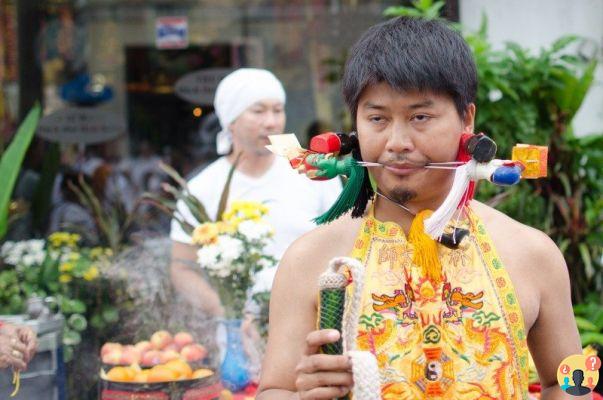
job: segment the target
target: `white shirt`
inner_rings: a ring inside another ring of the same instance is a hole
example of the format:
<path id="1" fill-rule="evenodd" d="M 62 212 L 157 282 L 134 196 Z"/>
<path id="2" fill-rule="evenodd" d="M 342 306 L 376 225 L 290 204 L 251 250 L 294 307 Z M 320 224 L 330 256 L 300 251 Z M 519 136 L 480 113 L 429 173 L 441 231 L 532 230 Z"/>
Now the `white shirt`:
<path id="1" fill-rule="evenodd" d="M 341 191 L 341 182 L 337 178 L 326 181 L 313 181 L 293 170 L 287 160 L 277 156 L 271 167 L 260 177 L 250 177 L 238 171 L 234 172 L 231 183 L 227 207 L 234 200 L 242 200 L 262 202 L 270 209 L 265 219 L 274 228 L 274 239 L 266 248 L 266 252 L 279 260 L 288 246 L 296 239 L 316 226 L 311 220 L 322 214 L 332 206 Z M 220 157 L 188 182 L 190 192 L 199 199 L 204 206 L 210 218 L 215 220 L 220 199 L 231 165 L 226 157 Z M 172 220 L 170 238 L 175 241 L 191 244 L 191 237 L 184 231 L 176 220 Z M 187 221 L 194 226 L 199 225 L 185 205 L 179 201 L 178 208 Z M 268 275 L 270 286 L 274 272 L 272 270 Z"/>

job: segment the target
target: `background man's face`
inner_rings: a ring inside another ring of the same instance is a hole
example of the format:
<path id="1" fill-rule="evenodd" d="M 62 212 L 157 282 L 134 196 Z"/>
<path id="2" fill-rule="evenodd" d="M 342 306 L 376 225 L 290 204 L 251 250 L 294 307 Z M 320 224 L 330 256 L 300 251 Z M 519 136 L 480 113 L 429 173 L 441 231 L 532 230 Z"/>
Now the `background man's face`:
<path id="1" fill-rule="evenodd" d="M 405 163 L 420 163 L 454 161 L 457 155 L 460 136 L 463 131 L 473 132 L 474 105 L 469 106 L 466 117 L 461 119 L 452 100 L 448 96 L 427 92 L 412 91 L 401 93 L 384 83 L 368 86 L 363 92 L 358 105 L 356 122 L 362 156 L 365 161 L 375 161 L 389 165 L 384 168 L 371 168 L 371 172 L 375 178 L 381 191 L 403 204 L 411 200 L 426 202 L 441 200 L 449 190 L 453 176 L 453 171 L 411 168 Z"/>
<path id="2" fill-rule="evenodd" d="M 267 99 L 255 103 L 244 111 L 230 126 L 230 130 L 233 135 L 233 141 L 236 151 L 241 151 L 258 155 L 267 155 L 272 154 L 264 147 L 269 144 L 268 136 L 270 135 L 283 133 L 286 120 L 284 109 L 284 104 L 280 101 Z"/>

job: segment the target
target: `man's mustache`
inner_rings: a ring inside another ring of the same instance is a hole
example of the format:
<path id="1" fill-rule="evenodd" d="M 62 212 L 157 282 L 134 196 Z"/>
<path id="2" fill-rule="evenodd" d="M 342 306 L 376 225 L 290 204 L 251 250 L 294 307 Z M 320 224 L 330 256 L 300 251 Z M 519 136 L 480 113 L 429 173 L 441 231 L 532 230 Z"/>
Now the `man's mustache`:
<path id="1" fill-rule="evenodd" d="M 428 158 L 420 159 L 416 159 L 401 155 L 399 156 L 389 157 L 386 159 L 381 159 L 377 162 L 384 164 L 406 163 L 418 166 L 425 166 L 432 161 Z"/>

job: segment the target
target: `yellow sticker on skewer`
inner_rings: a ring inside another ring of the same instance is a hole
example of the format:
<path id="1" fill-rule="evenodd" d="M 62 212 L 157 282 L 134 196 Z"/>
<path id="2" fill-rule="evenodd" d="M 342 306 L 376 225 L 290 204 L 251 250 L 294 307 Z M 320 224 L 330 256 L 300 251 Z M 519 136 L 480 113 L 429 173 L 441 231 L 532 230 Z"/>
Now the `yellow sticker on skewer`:
<path id="1" fill-rule="evenodd" d="M 522 163 L 525 168 L 522 173 L 522 178 L 527 179 L 535 179 L 547 176 L 547 168 L 548 146 L 540 146 L 524 144 L 518 144 L 512 148 L 512 161 L 518 161 Z"/>
<path id="2" fill-rule="evenodd" d="M 12 382 L 14 386 L 15 384 L 14 390 L 10 395 L 10 397 L 14 397 L 18 392 L 20 387 L 20 371 L 16 370 L 17 371 L 13 371 L 13 377 Z"/>

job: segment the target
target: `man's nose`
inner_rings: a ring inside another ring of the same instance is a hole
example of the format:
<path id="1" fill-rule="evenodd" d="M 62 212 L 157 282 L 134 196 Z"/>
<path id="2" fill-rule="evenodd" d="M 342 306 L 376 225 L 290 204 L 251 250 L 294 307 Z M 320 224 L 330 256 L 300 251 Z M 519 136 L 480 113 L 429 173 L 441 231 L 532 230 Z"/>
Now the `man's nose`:
<path id="1" fill-rule="evenodd" d="M 276 126 L 278 122 L 279 118 L 279 114 L 273 111 L 268 111 L 266 114 L 263 122 L 264 122 L 265 127 L 270 128 L 272 128 Z"/>
<path id="2" fill-rule="evenodd" d="M 414 145 L 413 141 L 412 134 L 409 127 L 404 124 L 400 123 L 394 123 L 391 127 L 390 133 L 386 145 L 386 149 L 388 153 L 405 153 L 410 152 L 414 150 Z"/>

